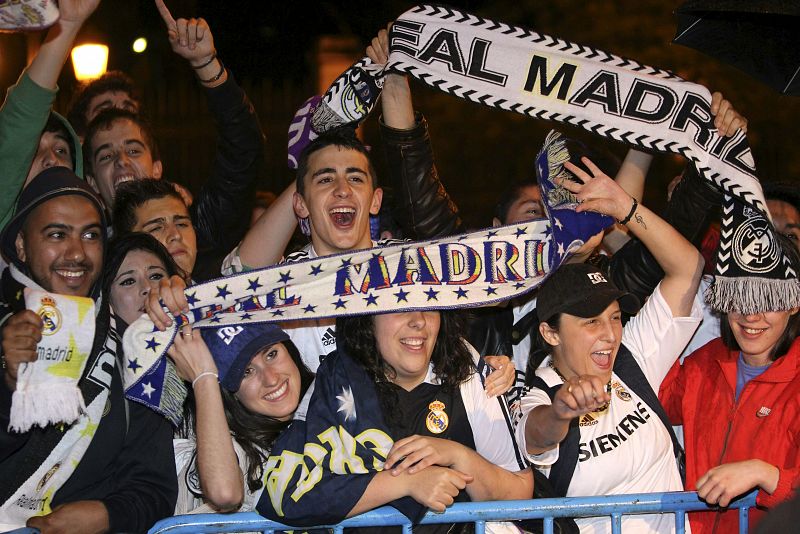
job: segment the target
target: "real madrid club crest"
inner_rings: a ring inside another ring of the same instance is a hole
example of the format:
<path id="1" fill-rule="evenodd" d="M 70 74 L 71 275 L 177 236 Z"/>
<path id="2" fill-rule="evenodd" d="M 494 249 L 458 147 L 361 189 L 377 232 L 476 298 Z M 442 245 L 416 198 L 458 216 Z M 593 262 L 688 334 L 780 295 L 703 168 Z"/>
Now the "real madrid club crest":
<path id="1" fill-rule="evenodd" d="M 733 238 L 733 256 L 737 263 L 744 269 L 752 273 L 765 273 L 770 271 L 780 262 L 780 249 L 771 232 L 769 222 L 763 218 L 750 217 L 746 223 L 738 227 Z"/>
<path id="2" fill-rule="evenodd" d="M 429 404 L 429 409 L 430 411 L 426 418 L 426 426 L 429 431 L 434 434 L 439 434 L 443 432 L 447 429 L 449 422 L 449 418 L 445 411 L 445 405 L 442 401 L 435 400 Z"/>
<path id="3" fill-rule="evenodd" d="M 41 317 L 43 324 L 42 335 L 46 336 L 55 334 L 60 328 L 62 324 L 62 318 L 60 313 L 56 306 L 55 300 L 52 297 L 46 296 L 41 298 L 40 302 L 41 306 L 36 313 Z"/>
<path id="4" fill-rule="evenodd" d="M 615 381 L 612 383 L 612 387 L 618 398 L 626 402 L 631 400 L 631 395 L 619 381 Z"/>

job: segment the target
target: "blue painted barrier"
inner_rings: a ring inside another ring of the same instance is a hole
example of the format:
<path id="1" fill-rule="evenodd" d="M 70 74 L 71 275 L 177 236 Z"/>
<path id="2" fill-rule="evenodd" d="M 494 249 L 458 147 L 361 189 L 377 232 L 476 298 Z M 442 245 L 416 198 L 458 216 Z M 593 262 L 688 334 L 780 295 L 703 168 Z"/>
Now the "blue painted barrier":
<path id="1" fill-rule="evenodd" d="M 612 517 L 612 534 L 621 534 L 621 515 L 655 513 L 676 513 L 676 534 L 684 534 L 685 512 L 715 510 L 699 499 L 696 492 L 654 493 L 509 501 L 498 501 L 454 504 L 443 513 L 427 512 L 420 524 L 451 523 L 476 523 L 476 534 L 484 534 L 485 522 L 521 519 L 544 519 L 545 534 L 552 534 L 553 519 L 557 517 Z M 160 521 L 150 530 L 150 534 L 261 532 L 271 533 L 277 530 L 292 530 L 292 527 L 268 520 L 253 512 L 229 514 L 202 514 L 177 516 Z M 405 533 L 411 533 L 411 525 L 407 518 L 391 507 L 383 507 L 349 519 L 335 525 L 320 526 L 341 533 L 344 528 L 374 526 L 403 526 Z M 748 510 L 756 504 L 756 491 L 730 504 L 729 508 L 739 510 L 739 534 L 746 534 L 748 529 Z"/>

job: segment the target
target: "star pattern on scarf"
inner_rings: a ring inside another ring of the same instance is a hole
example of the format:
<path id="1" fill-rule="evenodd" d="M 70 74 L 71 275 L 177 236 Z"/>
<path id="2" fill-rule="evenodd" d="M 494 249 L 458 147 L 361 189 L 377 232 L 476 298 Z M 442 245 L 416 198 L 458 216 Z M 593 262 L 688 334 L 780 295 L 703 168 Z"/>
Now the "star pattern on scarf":
<path id="1" fill-rule="evenodd" d="M 467 296 L 468 290 L 466 290 L 462 288 L 459 288 L 454 291 L 455 296 L 456 295 L 457 295 L 457 299 L 465 298 L 469 298 Z"/>
<path id="2" fill-rule="evenodd" d="M 344 416 L 345 422 L 351 419 L 355 421 L 357 420 L 355 401 L 351 388 L 349 387 L 342 387 L 341 394 L 336 397 L 339 402 L 339 406 L 337 413 L 343 412 Z"/>
<path id="3" fill-rule="evenodd" d="M 566 254 L 565 253 L 564 245 L 562 242 L 558 242 L 557 245 L 557 252 L 561 258 L 562 257 Z"/>
<path id="4" fill-rule="evenodd" d="M 138 363 L 138 358 L 133 358 L 135 359 L 128 359 L 128 365 L 127 367 L 132 370 L 135 374 L 142 366 Z"/>
<path id="5" fill-rule="evenodd" d="M 335 309 L 346 308 L 347 301 L 344 300 L 340 298 L 335 302 L 333 302 L 330 304 L 335 305 Z"/>
<path id="6" fill-rule="evenodd" d="M 366 301 L 366 305 L 369 306 L 369 305 L 373 305 L 377 306 L 377 302 L 378 296 L 372 295 L 374 294 L 370 294 L 362 300 Z"/>
<path id="7" fill-rule="evenodd" d="M 394 293 L 397 299 L 397 303 L 402 302 L 400 301 L 408 302 L 407 297 L 410 293 L 405 291 L 401 288 L 398 293 Z"/>
<path id="8" fill-rule="evenodd" d="M 287 283 L 294 278 L 291 275 L 291 271 L 286 271 L 285 273 L 281 272 L 280 274 L 279 281 L 281 283 Z"/>
<path id="9" fill-rule="evenodd" d="M 220 298 L 224 298 L 231 294 L 231 293 L 228 289 L 228 284 L 226 284 L 222 286 L 216 286 L 217 291 L 217 295 L 216 296 Z"/>
<path id="10" fill-rule="evenodd" d="M 255 292 L 257 291 L 259 287 L 264 287 L 262 286 L 264 285 L 259 283 L 260 278 L 256 277 L 254 280 L 248 279 L 248 290 Z"/>
<path id="11" fill-rule="evenodd" d="M 155 391 L 155 390 L 150 382 L 147 382 L 142 384 L 143 389 L 142 393 L 143 395 L 147 395 L 149 399 L 152 399 L 152 395 Z"/>
<path id="12" fill-rule="evenodd" d="M 313 276 L 316 276 L 322 273 L 323 271 L 321 264 L 316 264 L 318 265 L 313 265 L 311 266 L 311 270 L 309 274 Z"/>
<path id="13" fill-rule="evenodd" d="M 485 293 L 486 291 L 487 296 L 492 295 L 497 295 L 497 289 L 492 287 L 489 287 L 484 289 Z"/>
<path id="14" fill-rule="evenodd" d="M 190 306 L 194 306 L 201 300 L 196 297 L 196 291 L 189 294 L 187 292 L 186 296 L 187 302 Z"/>
<path id="15" fill-rule="evenodd" d="M 437 296 L 439 292 L 434 290 L 435 289 L 431 288 L 427 291 L 422 292 L 427 295 L 427 299 L 428 301 L 433 300 L 438 301 L 438 297 Z"/>
<path id="16" fill-rule="evenodd" d="M 515 231 L 514 235 L 519 238 L 520 237 L 526 234 L 527 230 L 527 226 L 525 227 L 519 228 Z"/>
<path id="17" fill-rule="evenodd" d="M 155 337 L 152 338 L 146 341 L 146 345 L 145 350 L 151 350 L 155 353 L 157 348 L 161 344 L 159 343 L 155 340 Z"/>
<path id="18" fill-rule="evenodd" d="M 317 306 L 316 306 L 309 304 L 303 308 L 305 314 L 306 313 L 313 313 L 315 310 Z"/>

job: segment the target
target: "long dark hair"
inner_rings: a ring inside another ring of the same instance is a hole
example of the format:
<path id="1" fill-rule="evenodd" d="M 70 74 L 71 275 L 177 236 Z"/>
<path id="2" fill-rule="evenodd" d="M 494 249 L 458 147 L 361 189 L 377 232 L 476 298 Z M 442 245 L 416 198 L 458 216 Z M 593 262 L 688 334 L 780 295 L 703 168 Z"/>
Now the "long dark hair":
<path id="1" fill-rule="evenodd" d="M 268 453 L 275 440 L 282 431 L 290 425 L 291 421 L 282 421 L 269 416 L 255 413 L 245 408 L 233 394 L 220 387 L 225 414 L 229 428 L 234 437 L 244 451 L 248 461 L 247 476 L 247 483 L 251 492 L 256 490 L 262 485 L 263 467 L 266 461 Z M 301 380 L 300 393 L 300 400 L 305 395 L 315 376 L 303 362 L 298 349 L 291 341 L 282 342 L 299 371 Z"/>
<path id="2" fill-rule="evenodd" d="M 379 352 L 375 335 L 374 314 L 354 317 L 342 317 L 337 319 L 336 330 L 337 348 L 343 350 L 363 367 L 376 386 L 380 400 L 383 413 L 388 422 L 393 421 L 396 414 L 397 394 L 393 382 L 397 372 L 384 360 Z M 440 326 L 431 357 L 434 371 L 444 387 L 452 391 L 468 379 L 475 369 L 473 358 L 464 340 L 466 322 L 462 314 L 454 310 L 441 310 L 440 315 Z"/>
<path id="3" fill-rule="evenodd" d="M 800 312 L 790 316 L 787 325 L 780 338 L 772 348 L 770 355 L 770 360 L 774 361 L 786 354 L 789 350 L 795 340 L 800 334 Z M 776 232 L 775 236 L 780 247 L 789 260 L 795 272 L 800 272 L 800 252 L 792 241 L 787 237 Z M 720 314 L 720 336 L 725 346 L 732 350 L 737 351 L 741 350 L 729 324 L 727 312 Z"/>

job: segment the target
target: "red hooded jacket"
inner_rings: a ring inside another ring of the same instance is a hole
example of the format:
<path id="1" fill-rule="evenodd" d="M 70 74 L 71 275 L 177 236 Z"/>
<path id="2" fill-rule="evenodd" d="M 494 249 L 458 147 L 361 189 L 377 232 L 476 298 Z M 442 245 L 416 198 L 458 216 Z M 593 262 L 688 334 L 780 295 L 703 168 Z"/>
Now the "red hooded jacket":
<path id="1" fill-rule="evenodd" d="M 674 424 L 683 424 L 686 453 L 686 490 L 696 490 L 696 481 L 710 469 L 722 464 L 752 459 L 760 459 L 777 467 L 780 472 L 778 486 L 772 495 L 760 489 L 757 499 L 759 507 L 770 508 L 791 497 L 800 480 L 800 338 L 795 340 L 788 353 L 774 361 L 768 369 L 745 385 L 737 402 L 734 401 L 736 387 L 738 351 L 732 351 L 718 338 L 699 349 L 684 361 L 683 366 L 677 361 L 662 383 L 659 397 Z M 738 516 L 734 510 L 721 513 L 706 512 L 690 514 L 692 533 L 699 534 L 737 532 Z M 765 512 L 751 509 L 750 529 Z"/>

